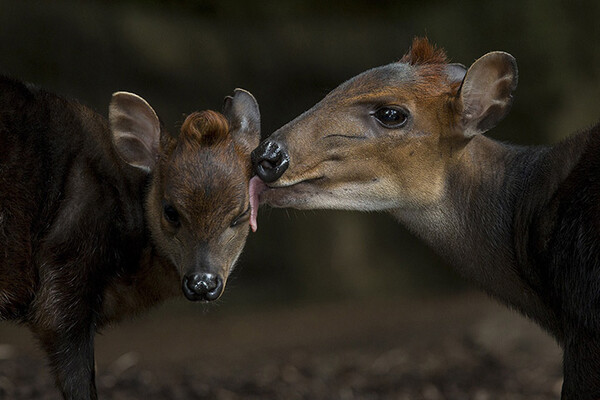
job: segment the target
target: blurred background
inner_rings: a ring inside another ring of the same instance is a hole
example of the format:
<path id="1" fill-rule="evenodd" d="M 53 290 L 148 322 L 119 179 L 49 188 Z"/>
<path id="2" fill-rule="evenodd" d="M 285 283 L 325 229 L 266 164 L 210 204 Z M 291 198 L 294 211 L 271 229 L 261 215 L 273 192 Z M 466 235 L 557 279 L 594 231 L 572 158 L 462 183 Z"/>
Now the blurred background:
<path id="1" fill-rule="evenodd" d="M 517 58 L 520 77 L 514 105 L 508 117 L 487 135 L 520 144 L 550 144 L 597 122 L 600 116 L 600 1 L 537 1 L 509 0 L 492 2 L 470 1 L 318 1 L 164 0 L 96 1 L 0 1 L 0 72 L 38 85 L 82 102 L 106 117 L 110 94 L 121 89 L 138 93 L 151 103 L 169 131 L 176 133 L 186 114 L 203 109 L 220 109 L 223 98 L 239 86 L 253 92 L 261 107 L 263 138 L 304 111 L 340 83 L 369 68 L 400 60 L 415 35 L 424 36 L 445 49 L 452 61 L 468 65 L 490 50 L 505 50 Z M 452 315 L 453 309 L 442 306 L 457 301 L 461 308 L 483 304 L 519 325 L 522 319 L 471 292 L 474 288 L 456 276 L 440 258 L 387 215 L 372 213 L 279 210 L 264 208 L 260 212 L 258 233 L 252 234 L 224 295 L 217 305 L 199 306 L 180 299 L 158 308 L 150 315 L 121 329 L 141 329 L 139 324 L 161 323 L 161 317 L 178 315 L 210 321 L 271 312 L 295 322 L 295 313 L 318 313 L 326 306 L 343 308 L 322 316 L 325 321 L 339 315 L 358 322 L 387 306 L 380 319 L 403 320 L 406 314 L 392 314 L 397 310 L 431 310 L 431 324 L 443 315 Z M 5 342 L 10 355 L 30 339 L 21 339 L 22 327 L 0 325 L 0 345 Z M 436 389 L 444 399 L 453 397 L 435 385 L 416 392 L 415 397 L 436 398 Z M 559 355 L 555 354 L 549 364 L 553 379 L 560 379 Z M 106 366 L 120 355 L 112 344 L 105 344 Z M 350 321 L 336 326 L 342 338 Z M 333 397 L 360 393 L 351 387 L 350 392 L 341 390 Z M 230 394 L 243 396 L 244 390 L 230 389 Z M 427 330 L 446 329 L 444 325 L 430 325 Z M 2 373 L 0 368 L 0 399 L 2 395 Z M 489 316 L 486 307 L 478 312 Z"/>

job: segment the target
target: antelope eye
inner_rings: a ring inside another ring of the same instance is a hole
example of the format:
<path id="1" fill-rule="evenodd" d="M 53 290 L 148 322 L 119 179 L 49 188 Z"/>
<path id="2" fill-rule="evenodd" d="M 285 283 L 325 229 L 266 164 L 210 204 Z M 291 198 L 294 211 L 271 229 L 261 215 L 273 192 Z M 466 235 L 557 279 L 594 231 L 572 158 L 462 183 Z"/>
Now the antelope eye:
<path id="1" fill-rule="evenodd" d="M 243 213 L 238 216 L 231 222 L 230 227 L 232 227 L 232 228 L 239 225 L 241 222 L 246 221 L 250 211 L 250 207 L 248 207 Z"/>
<path id="2" fill-rule="evenodd" d="M 180 220 L 179 219 L 179 215 L 177 211 L 172 205 L 165 203 L 163 206 L 163 214 L 165 219 L 170 223 L 175 226 L 179 225 Z"/>
<path id="3" fill-rule="evenodd" d="M 377 110 L 372 114 L 375 119 L 383 126 L 387 128 L 399 128 L 405 125 L 408 119 L 408 112 L 404 109 L 392 107 L 382 107 Z"/>

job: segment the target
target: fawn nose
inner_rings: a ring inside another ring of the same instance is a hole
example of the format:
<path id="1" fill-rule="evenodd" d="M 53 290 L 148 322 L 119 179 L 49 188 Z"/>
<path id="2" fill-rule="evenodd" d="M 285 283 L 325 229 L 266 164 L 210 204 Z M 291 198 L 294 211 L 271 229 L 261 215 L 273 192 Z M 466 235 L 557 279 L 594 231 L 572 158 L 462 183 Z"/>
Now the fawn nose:
<path id="1" fill-rule="evenodd" d="M 256 173 L 264 182 L 273 182 L 283 175 L 289 165 L 289 155 L 283 146 L 278 142 L 271 140 L 265 140 L 251 153 L 252 162 Z"/>
<path id="2" fill-rule="evenodd" d="M 213 301 L 220 297 L 224 287 L 222 278 L 220 276 L 210 273 L 195 273 L 186 275 L 183 280 L 183 292 L 187 299 L 191 301 L 196 301 L 200 300 L 205 301 Z"/>

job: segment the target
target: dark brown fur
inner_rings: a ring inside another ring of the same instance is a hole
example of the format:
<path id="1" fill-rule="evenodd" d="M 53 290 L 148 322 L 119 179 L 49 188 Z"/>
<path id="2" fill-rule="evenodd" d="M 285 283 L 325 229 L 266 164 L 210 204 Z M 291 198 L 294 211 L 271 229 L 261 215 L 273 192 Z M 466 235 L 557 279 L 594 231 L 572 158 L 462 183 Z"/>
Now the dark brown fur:
<path id="1" fill-rule="evenodd" d="M 218 248 L 219 235 L 248 205 L 247 195 L 250 172 L 249 151 L 240 151 L 229 133 L 227 119 L 215 112 L 194 113 L 185 123 L 179 140 L 162 131 L 158 171 L 153 175 L 127 164 L 115 149 L 107 121 L 84 106 L 9 78 L 0 78 L 0 244 L 0 318 L 19 321 L 29 326 L 46 351 L 58 385 L 66 399 L 95 399 L 93 339 L 96 330 L 109 323 L 139 312 L 181 291 L 181 273 L 203 267 L 200 263 L 180 264 L 181 253 L 192 252 L 212 261 L 221 256 L 218 270 L 230 271 L 243 245 L 248 229 L 242 225 L 235 235 L 237 246 L 223 256 Z M 161 202 L 166 194 L 182 197 L 175 199 L 190 220 L 180 231 L 193 232 L 187 247 L 173 252 L 165 243 L 169 241 L 168 232 L 164 238 L 159 229 L 150 234 L 149 225 L 164 225 Z M 153 209 L 152 194 L 157 195 L 158 209 Z M 157 180 L 167 191 L 155 189 Z M 204 139 L 219 136 L 219 142 Z"/>

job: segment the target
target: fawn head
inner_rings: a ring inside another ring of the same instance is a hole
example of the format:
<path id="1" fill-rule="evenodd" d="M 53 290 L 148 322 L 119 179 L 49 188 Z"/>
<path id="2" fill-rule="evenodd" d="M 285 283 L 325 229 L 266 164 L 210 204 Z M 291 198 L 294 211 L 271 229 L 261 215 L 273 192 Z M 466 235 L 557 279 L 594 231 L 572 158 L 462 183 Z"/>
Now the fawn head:
<path id="1" fill-rule="evenodd" d="M 232 97 L 226 97 L 223 114 L 212 111 L 194 112 L 186 118 L 177 137 L 173 137 L 163 130 L 156 113 L 147 102 L 135 94 L 120 92 L 114 94 L 110 106 L 109 117 L 115 148 L 125 162 L 151 175 L 145 207 L 147 225 L 159 254 L 176 266 L 182 278 L 182 289 L 188 300 L 216 300 L 223 292 L 227 279 L 243 249 L 249 230 L 249 182 L 251 174 L 250 152 L 260 141 L 260 116 L 257 102 L 249 92 L 237 89 Z"/>

